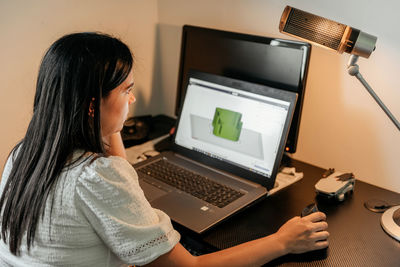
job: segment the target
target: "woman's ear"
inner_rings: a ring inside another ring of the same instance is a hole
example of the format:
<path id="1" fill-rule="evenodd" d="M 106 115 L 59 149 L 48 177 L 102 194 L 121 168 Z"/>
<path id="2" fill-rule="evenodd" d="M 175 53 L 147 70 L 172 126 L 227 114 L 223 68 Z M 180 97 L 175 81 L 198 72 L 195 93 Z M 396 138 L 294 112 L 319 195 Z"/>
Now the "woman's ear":
<path id="1" fill-rule="evenodd" d="M 94 110 L 95 112 L 94 106 L 94 102 L 95 98 L 92 98 L 90 104 L 89 103 L 89 108 L 88 115 L 93 118 L 94 116 Z"/>
<path id="2" fill-rule="evenodd" d="M 137 101 L 136 100 L 136 99 L 133 93 L 131 91 L 129 101 L 128 103 L 131 104 Z"/>

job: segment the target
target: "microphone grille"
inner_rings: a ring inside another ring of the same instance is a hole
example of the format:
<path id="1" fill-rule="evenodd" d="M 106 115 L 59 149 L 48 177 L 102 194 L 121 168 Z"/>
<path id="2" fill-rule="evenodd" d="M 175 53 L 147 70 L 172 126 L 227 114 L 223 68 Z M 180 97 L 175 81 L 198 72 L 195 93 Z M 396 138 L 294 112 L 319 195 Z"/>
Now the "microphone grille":
<path id="1" fill-rule="evenodd" d="M 343 24 L 294 8 L 287 6 L 282 15 L 280 27 L 280 30 L 286 33 L 297 36 L 330 48 L 339 51 L 341 43 L 342 37 L 344 34 L 347 26 Z"/>

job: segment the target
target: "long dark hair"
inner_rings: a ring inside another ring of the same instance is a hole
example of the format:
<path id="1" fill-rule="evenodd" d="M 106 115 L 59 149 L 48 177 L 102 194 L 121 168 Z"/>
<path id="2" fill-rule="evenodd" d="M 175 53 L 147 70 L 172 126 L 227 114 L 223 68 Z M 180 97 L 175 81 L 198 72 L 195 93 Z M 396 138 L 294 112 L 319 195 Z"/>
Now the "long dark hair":
<path id="1" fill-rule="evenodd" d="M 60 174 L 75 150 L 80 149 L 102 155 L 106 152 L 101 138 L 100 123 L 100 100 L 106 96 L 126 79 L 132 68 L 133 59 L 129 48 L 119 40 L 111 36 L 99 33 L 73 33 L 65 36 L 53 43 L 44 56 L 39 70 L 32 118 L 24 138 L 13 150 L 10 154 L 13 158 L 12 168 L 0 200 L 1 222 L 1 238 L 9 245 L 10 251 L 17 256 L 23 237 L 27 233 L 27 245 L 28 249 L 32 246 L 38 222 L 44 213 L 44 208 L 48 197 L 54 189 Z M 89 116 L 89 107 L 94 108 L 94 116 Z"/>

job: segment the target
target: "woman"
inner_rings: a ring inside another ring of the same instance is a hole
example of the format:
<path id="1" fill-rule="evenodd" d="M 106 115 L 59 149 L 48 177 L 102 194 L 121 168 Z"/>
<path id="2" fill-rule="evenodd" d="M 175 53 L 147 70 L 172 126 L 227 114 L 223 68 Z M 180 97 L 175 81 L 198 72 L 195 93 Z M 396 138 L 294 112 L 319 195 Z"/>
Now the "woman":
<path id="1" fill-rule="evenodd" d="M 288 253 L 299 253 L 327 247 L 328 232 L 324 214 L 319 212 L 303 218 L 295 217 L 283 225 L 275 234 L 214 253 L 196 257 L 188 253 L 179 243 L 179 234 L 173 229 L 169 217 L 161 211 L 152 208 L 145 198 L 139 186 L 137 174 L 125 158 L 125 151 L 119 133 L 127 116 L 129 105 L 135 101 L 132 91 L 133 85 L 132 56 L 128 47 L 116 38 L 101 33 L 77 33 L 64 36 L 52 45 L 43 58 L 39 71 L 32 118 L 24 138 L 12 151 L 4 169 L 0 190 L 1 223 L 0 266 L 47 266 L 57 265 L 80 266 L 120 266 L 126 264 L 164 266 L 235 266 L 260 265 Z"/>

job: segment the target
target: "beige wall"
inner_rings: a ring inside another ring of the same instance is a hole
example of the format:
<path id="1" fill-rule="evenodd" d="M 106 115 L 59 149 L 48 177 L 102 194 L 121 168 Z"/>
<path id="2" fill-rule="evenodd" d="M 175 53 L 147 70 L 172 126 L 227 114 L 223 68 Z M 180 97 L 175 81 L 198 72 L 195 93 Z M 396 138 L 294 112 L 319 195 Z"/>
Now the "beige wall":
<path id="1" fill-rule="evenodd" d="M 324 0 L 317 1 L 247 0 L 89 0 L 84 1 L 58 0 L 38 0 L 34 1 L 10 0 L 0 0 L 0 30 L 1 34 L 0 51 L 0 137 L 0 169 L 10 149 L 23 135 L 30 118 L 38 65 L 45 50 L 59 36 L 72 31 L 100 30 L 118 36 L 130 46 L 136 55 L 136 95 L 138 100 L 132 111 L 135 115 L 164 113 L 172 115 L 174 110 L 179 58 L 181 25 L 189 24 L 274 37 L 291 38 L 279 33 L 277 27 L 280 15 L 286 4 L 345 23 L 378 37 L 377 49 L 368 60 L 362 58 L 359 62 L 362 73 L 396 117 L 400 119 L 400 81 L 397 77 L 400 69 L 400 52 L 397 48 L 399 42 L 396 12 L 400 7 L 397 0 L 389 0 L 382 4 L 378 1 L 369 1 L 367 6 L 364 0 L 347 1 L 343 0 L 332 1 Z M 345 66 L 349 55 L 341 55 L 313 46 L 307 89 L 304 102 L 298 150 L 292 157 L 326 168 L 331 167 L 341 170 L 354 172 L 359 179 L 400 193 L 400 181 L 397 166 L 399 161 L 396 155 L 400 149 L 400 134 L 358 81 L 348 75 Z"/>
<path id="2" fill-rule="evenodd" d="M 136 63 L 135 81 L 138 101 L 131 112 L 142 114 L 150 113 L 152 109 L 151 103 L 157 106 L 156 102 L 150 102 L 153 77 L 154 45 L 156 33 L 157 13 L 157 0 L 84 0 L 37 0 L 33 1 L 15 0 L 0 0 L 0 31 L 1 35 L 0 48 L 0 168 L 2 172 L 4 161 L 12 147 L 23 137 L 31 116 L 36 79 L 40 61 L 46 49 L 57 39 L 67 33 L 81 31 L 101 31 L 119 37 L 131 47 L 135 55 Z"/>
<path id="3" fill-rule="evenodd" d="M 349 1 L 345 0 L 330 1 L 326 0 L 314 1 L 310 0 L 294 1 L 270 0 L 158 0 L 159 28 L 162 41 L 159 50 L 158 65 L 164 66 L 160 72 L 163 73 L 160 84 L 167 97 L 165 101 L 166 111 L 172 114 L 174 110 L 167 104 L 175 101 L 176 80 L 179 57 L 179 43 L 182 24 L 189 24 L 273 37 L 291 38 L 278 32 L 278 24 L 282 11 L 287 4 L 355 27 L 378 37 L 377 49 L 369 59 L 360 59 L 359 63 L 361 72 L 392 112 L 400 119 L 400 79 L 398 79 L 400 68 L 400 50 L 396 48 L 400 42 L 398 32 L 397 11 L 400 7 L 400 3 L 395 0 L 385 1 L 384 4 L 378 1 L 369 1 L 367 5 L 364 0 Z M 348 75 L 345 68 L 349 55 L 342 55 L 317 47 L 313 47 L 303 110 L 298 146 L 298 150 L 292 157 L 326 168 L 333 167 L 339 170 L 354 172 L 359 179 L 400 193 L 400 173 L 397 168 L 399 163 L 398 154 L 400 150 L 400 133 L 356 79 Z"/>

